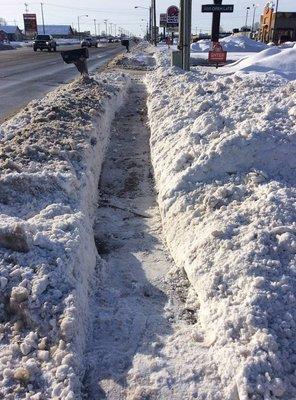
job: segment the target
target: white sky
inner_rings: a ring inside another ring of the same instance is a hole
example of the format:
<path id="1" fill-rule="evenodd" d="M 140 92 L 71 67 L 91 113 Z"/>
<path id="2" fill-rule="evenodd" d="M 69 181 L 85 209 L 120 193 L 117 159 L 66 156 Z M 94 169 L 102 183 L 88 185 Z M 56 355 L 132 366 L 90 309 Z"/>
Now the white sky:
<path id="1" fill-rule="evenodd" d="M 104 29 L 103 22 L 105 18 L 111 22 L 135 34 L 144 33 L 146 22 L 140 19 L 148 19 L 148 10 L 142 9 L 134 9 L 135 6 L 149 7 L 150 0 L 103 0 L 44 0 L 45 24 L 71 24 L 77 27 L 77 15 L 88 14 L 88 18 L 82 16 L 80 21 L 81 29 L 94 31 L 94 18 L 99 23 L 102 31 Z M 246 16 L 246 7 L 251 6 L 255 3 L 259 5 L 256 21 L 259 20 L 259 15 L 267 1 L 265 0 L 223 0 L 223 4 L 235 4 L 235 12 L 232 14 L 226 14 L 222 15 L 221 25 L 226 29 L 239 28 L 244 25 Z M 4 17 L 12 25 L 16 19 L 18 25 L 23 28 L 22 15 L 25 10 L 24 1 L 16 0 L 0 0 L 0 17 Z M 193 0 L 193 31 L 201 29 L 203 31 L 210 30 L 211 24 L 211 18 L 209 14 L 201 14 L 201 4 L 211 4 L 213 0 Z M 178 5 L 179 1 L 169 0 L 156 0 L 158 19 L 161 12 L 166 12 L 167 7 L 171 5 Z M 296 11 L 296 0 L 280 0 L 279 11 Z M 36 13 L 38 24 L 41 24 L 40 2 L 27 0 L 29 7 L 29 12 Z M 249 24 L 252 18 L 252 10 L 249 19 Z"/>

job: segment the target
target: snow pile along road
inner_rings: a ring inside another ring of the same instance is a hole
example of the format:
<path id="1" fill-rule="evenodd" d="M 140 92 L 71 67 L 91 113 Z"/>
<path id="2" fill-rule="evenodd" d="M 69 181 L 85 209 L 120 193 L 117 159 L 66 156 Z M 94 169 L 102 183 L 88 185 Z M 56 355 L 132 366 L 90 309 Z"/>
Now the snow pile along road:
<path id="1" fill-rule="evenodd" d="M 96 203 L 97 184 L 109 135 L 110 125 L 116 111 L 122 104 L 130 80 L 126 76 L 119 74 L 105 74 L 93 79 L 82 78 L 51 93 L 43 99 L 30 103 L 25 110 L 1 127 L 0 136 L 0 283 L 1 287 L 0 360 L 1 397 L 8 400 L 26 398 L 32 400 L 55 398 L 71 400 L 75 398 L 83 376 L 82 355 L 88 322 L 88 291 L 97 256 L 93 235 L 93 210 Z"/>
<path id="2" fill-rule="evenodd" d="M 258 52 L 267 49 L 268 47 L 266 44 L 253 40 L 245 36 L 229 36 L 220 40 L 224 50 L 231 52 Z M 203 52 L 208 52 L 211 48 L 211 39 L 204 39 L 199 41 L 192 44 L 191 47 L 191 52 L 196 52 L 198 53 Z"/>
<path id="3" fill-rule="evenodd" d="M 245 58 L 229 65 L 220 70 L 223 74 L 227 73 L 231 73 L 239 71 L 246 72 L 274 73 L 282 76 L 288 79 L 292 80 L 296 79 L 296 44 L 292 48 L 283 48 L 273 47 L 251 56 Z"/>
<path id="4" fill-rule="evenodd" d="M 144 41 L 133 47 L 129 53 L 121 54 L 110 63 L 110 67 L 118 67 L 127 69 L 140 70 L 144 70 L 144 71 L 153 69 L 155 65 L 155 60 L 152 54 L 155 52 L 155 48 L 145 41 Z"/>
<path id="5" fill-rule="evenodd" d="M 199 340 L 208 350 L 208 356 L 216 365 L 211 376 L 200 377 L 200 385 L 204 388 L 214 376 L 220 379 L 223 389 L 207 399 L 259 400 L 296 398 L 296 226 L 295 220 L 296 190 L 295 156 L 296 152 L 296 81 L 290 82 L 276 75 L 236 74 L 220 77 L 200 68 L 188 73 L 165 66 L 163 53 L 159 59 L 159 68 L 147 77 L 149 93 L 148 107 L 151 130 L 152 162 L 154 167 L 165 234 L 172 254 L 179 267 L 184 268 L 199 297 L 201 307 L 199 313 L 203 329 Z"/>

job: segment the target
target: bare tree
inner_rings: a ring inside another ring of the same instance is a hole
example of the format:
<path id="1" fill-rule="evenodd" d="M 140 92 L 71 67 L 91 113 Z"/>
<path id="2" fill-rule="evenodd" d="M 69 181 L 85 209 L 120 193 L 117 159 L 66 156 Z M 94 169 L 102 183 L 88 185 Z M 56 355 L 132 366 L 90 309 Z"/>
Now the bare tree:
<path id="1" fill-rule="evenodd" d="M 0 26 L 4 26 L 7 25 L 7 22 L 4 18 L 0 17 Z"/>

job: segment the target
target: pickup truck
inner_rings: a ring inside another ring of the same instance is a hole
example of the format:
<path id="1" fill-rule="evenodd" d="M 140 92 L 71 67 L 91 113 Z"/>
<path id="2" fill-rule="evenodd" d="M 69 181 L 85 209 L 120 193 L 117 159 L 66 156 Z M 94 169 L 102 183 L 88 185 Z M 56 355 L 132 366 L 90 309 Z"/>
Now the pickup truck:
<path id="1" fill-rule="evenodd" d="M 42 52 L 43 49 L 47 49 L 50 53 L 52 50 L 56 52 L 57 44 L 56 42 L 51 35 L 37 35 L 37 36 L 33 43 L 33 50 L 36 52 L 39 48 Z"/>

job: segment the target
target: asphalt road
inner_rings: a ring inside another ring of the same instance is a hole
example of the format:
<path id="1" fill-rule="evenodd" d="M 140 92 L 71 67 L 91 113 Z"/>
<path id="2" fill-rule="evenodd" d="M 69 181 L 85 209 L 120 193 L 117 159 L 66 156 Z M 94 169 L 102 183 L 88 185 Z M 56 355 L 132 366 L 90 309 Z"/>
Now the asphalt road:
<path id="1" fill-rule="evenodd" d="M 59 46 L 57 52 L 38 51 L 35 53 L 32 48 L 25 48 L 14 50 L 0 51 L 0 124 L 13 115 L 30 101 L 40 97 L 59 85 L 67 83 L 79 75 L 76 67 L 72 64 L 68 65 L 64 63 L 59 51 L 77 48 L 77 46 Z M 92 72 L 103 67 L 105 65 L 118 54 L 123 51 L 123 47 L 119 44 L 107 44 L 102 47 L 90 49 L 90 57 L 88 61 L 89 72 Z"/>

